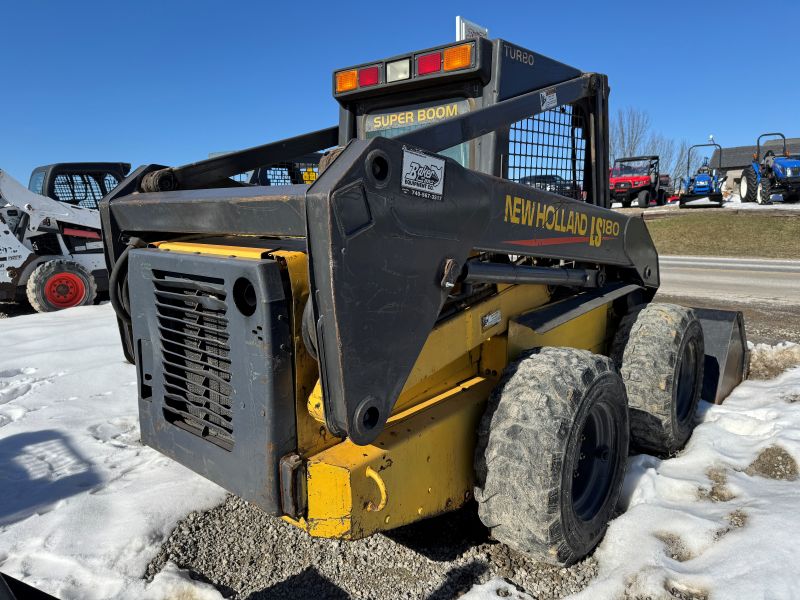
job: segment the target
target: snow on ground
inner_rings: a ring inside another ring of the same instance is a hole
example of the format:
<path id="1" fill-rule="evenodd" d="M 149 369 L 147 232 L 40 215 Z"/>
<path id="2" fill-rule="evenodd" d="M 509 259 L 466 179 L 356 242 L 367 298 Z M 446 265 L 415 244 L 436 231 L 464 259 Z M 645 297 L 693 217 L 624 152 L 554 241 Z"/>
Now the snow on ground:
<path id="1" fill-rule="evenodd" d="M 729 208 L 753 210 L 772 210 L 776 209 L 785 210 L 800 210 L 800 203 L 784 203 L 781 195 L 775 195 L 772 197 L 773 203 L 769 205 L 760 205 L 755 202 L 742 202 L 738 194 L 732 194 L 724 206 Z"/>
<path id="2" fill-rule="evenodd" d="M 645 454 L 630 458 L 621 505 L 625 512 L 613 522 L 595 554 L 600 571 L 597 577 L 583 592 L 569 597 L 575 600 L 615 599 L 619 598 L 766 599 L 774 600 L 798 598 L 797 582 L 800 577 L 800 518 L 797 513 L 800 494 L 797 465 L 800 460 L 800 368 L 794 368 L 771 380 L 744 382 L 720 407 L 702 403 L 699 424 L 684 451 L 674 458 L 661 461 Z M 463 596 L 465 600 L 495 600 L 500 596 L 527 600 L 531 598 L 501 579 L 495 579 Z M 784 344 L 774 349 L 780 362 L 792 347 Z M 755 348 L 763 354 L 770 352 L 762 345 Z"/>
<path id="3" fill-rule="evenodd" d="M 193 581 L 172 565 L 148 585 L 141 579 L 145 568 L 175 524 L 191 510 L 211 508 L 224 498 L 223 490 L 139 443 L 135 368 L 123 360 L 115 318 L 110 305 L 77 308 L 53 314 L 38 314 L 0 320 L 0 570 L 63 599 L 154 598 L 174 597 L 191 589 L 193 598 L 221 598 L 214 588 Z"/>
<path id="4" fill-rule="evenodd" d="M 783 211 L 787 210 L 800 212 L 800 203 L 784 203 L 779 195 L 775 195 L 773 199 L 773 204 L 767 205 L 760 205 L 754 202 L 750 203 L 743 203 L 737 194 L 733 194 L 723 203 L 723 208 L 742 210 L 764 211 L 779 210 Z M 660 207 L 653 205 L 648 209 L 649 213 L 661 212 L 679 209 L 678 203 L 676 202 Z M 700 198 L 689 203 L 693 207 L 717 207 L 716 203 L 712 203 L 706 199 Z M 613 202 L 611 208 L 623 208 L 621 203 Z M 633 208 L 639 208 L 635 202 L 630 206 Z"/>
<path id="5" fill-rule="evenodd" d="M 149 585 L 141 578 L 145 567 L 178 520 L 193 510 L 202 510 L 218 504 L 225 496 L 221 489 L 139 443 L 134 368 L 123 361 L 111 308 L 107 305 L 74 309 L 55 314 L 20 316 L 0 323 L 0 570 L 65 599 L 143 598 L 157 600 L 168 598 L 219 599 L 220 593 L 169 564 Z M 626 512 L 613 521 L 595 556 L 599 564 L 599 577 L 574 600 L 632 597 L 669 598 L 794 598 L 800 570 L 797 463 L 800 459 L 800 368 L 794 368 L 771 380 L 744 382 L 720 407 L 703 403 L 697 428 L 686 449 L 675 458 L 661 461 L 646 455 L 631 457 L 622 502 Z M 499 578 L 475 588 L 464 597 L 470 600 L 505 597 L 527 600 L 531 598 Z M 754 348 L 764 362 L 792 358 L 797 348 L 786 344 L 771 350 L 760 345 Z"/>

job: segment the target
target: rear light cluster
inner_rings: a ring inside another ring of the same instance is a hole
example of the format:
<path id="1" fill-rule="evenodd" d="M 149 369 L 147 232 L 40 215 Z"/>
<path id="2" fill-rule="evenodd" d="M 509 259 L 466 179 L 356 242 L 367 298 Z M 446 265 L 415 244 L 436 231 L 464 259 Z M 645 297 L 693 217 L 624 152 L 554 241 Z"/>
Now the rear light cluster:
<path id="1" fill-rule="evenodd" d="M 385 63 L 385 73 L 382 64 L 335 72 L 335 93 L 341 93 L 372 86 L 382 83 L 390 83 L 433 74 L 441 72 L 448 72 L 464 69 L 473 66 L 473 43 L 471 42 L 415 56 L 413 60 L 415 68 L 412 69 L 412 57 L 405 58 Z"/>

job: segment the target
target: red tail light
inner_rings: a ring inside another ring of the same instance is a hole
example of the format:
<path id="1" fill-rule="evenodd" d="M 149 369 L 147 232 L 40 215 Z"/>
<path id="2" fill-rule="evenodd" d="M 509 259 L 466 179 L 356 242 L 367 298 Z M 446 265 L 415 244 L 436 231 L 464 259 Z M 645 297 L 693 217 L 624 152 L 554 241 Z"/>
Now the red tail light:
<path id="1" fill-rule="evenodd" d="M 424 75 L 441 71 L 442 65 L 442 56 L 440 51 L 422 55 L 417 57 L 417 75 Z"/>
<path id="2" fill-rule="evenodd" d="M 376 85 L 379 83 L 380 75 L 378 66 L 373 66 L 360 69 L 358 72 L 358 83 L 360 87 L 364 87 Z"/>

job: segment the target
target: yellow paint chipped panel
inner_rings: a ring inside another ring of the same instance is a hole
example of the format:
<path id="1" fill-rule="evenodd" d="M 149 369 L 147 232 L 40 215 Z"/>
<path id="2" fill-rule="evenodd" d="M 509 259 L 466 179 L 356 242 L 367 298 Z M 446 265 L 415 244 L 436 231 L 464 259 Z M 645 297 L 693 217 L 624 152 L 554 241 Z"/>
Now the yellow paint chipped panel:
<path id="1" fill-rule="evenodd" d="M 294 355 L 295 410 L 298 445 L 298 452 L 303 456 L 312 454 L 339 442 L 340 438 L 333 436 L 324 425 L 324 417 L 318 421 L 307 409 L 306 402 L 319 379 L 319 371 L 317 361 L 308 354 L 302 336 L 302 315 L 308 296 L 308 259 L 306 253 L 286 251 L 276 251 L 270 254 L 283 265 L 288 273 L 292 297 L 292 324 Z"/>
<path id="2" fill-rule="evenodd" d="M 569 347 L 589 350 L 596 353 L 605 354 L 608 340 L 608 319 L 610 307 L 610 303 L 592 310 L 544 333 L 539 333 L 532 329 L 513 320 L 509 325 L 508 342 L 508 354 L 512 360 L 522 352 L 533 348 L 549 346 Z"/>
<path id="3" fill-rule="evenodd" d="M 361 446 L 345 441 L 311 456 L 307 464 L 308 511 L 306 520 L 291 522 L 315 536 L 355 539 L 410 523 L 454 509 L 464 504 L 470 497 L 473 484 L 473 458 L 477 427 L 487 398 L 495 384 L 493 380 L 475 377 L 417 406 L 409 408 L 393 416 L 385 430 L 372 445 Z"/>
<path id="4" fill-rule="evenodd" d="M 498 293 L 467 309 L 437 326 L 429 336 L 394 407 L 394 413 L 417 403 L 431 396 L 430 391 L 437 393 L 453 385 L 455 380 L 477 375 L 484 343 L 494 337 L 502 336 L 508 328 L 508 320 L 521 313 L 544 304 L 551 299 L 546 285 L 515 285 L 501 288 Z M 501 371 L 506 366 L 504 362 L 500 368 L 494 370 Z"/>
<path id="5" fill-rule="evenodd" d="M 226 245 L 191 242 L 166 241 L 153 244 L 161 250 L 178 252 L 250 259 L 262 259 L 271 251 L 269 247 L 260 248 Z"/>
<path id="6" fill-rule="evenodd" d="M 425 401 L 476 375 L 498 377 L 507 363 L 505 335 L 510 319 L 530 309 L 544 305 L 551 297 L 546 285 L 500 285 L 497 294 L 479 302 L 440 324 L 431 332 L 393 409 L 392 415 Z M 318 423 L 324 423 L 324 397 L 318 381 L 307 400 L 306 410 Z M 483 358 L 486 353 L 490 353 L 488 359 Z"/>

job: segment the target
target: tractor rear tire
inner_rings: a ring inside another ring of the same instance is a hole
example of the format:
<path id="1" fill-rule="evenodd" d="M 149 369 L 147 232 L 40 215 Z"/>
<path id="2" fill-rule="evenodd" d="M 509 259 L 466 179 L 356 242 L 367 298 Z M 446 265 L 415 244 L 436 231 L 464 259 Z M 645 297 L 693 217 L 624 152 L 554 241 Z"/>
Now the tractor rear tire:
<path id="1" fill-rule="evenodd" d="M 789 203 L 793 204 L 798 202 L 799 199 L 800 201 L 800 195 L 798 194 L 789 194 L 791 195 L 786 195 L 782 198 L 784 203 Z"/>
<path id="2" fill-rule="evenodd" d="M 644 209 L 649 208 L 650 202 L 650 193 L 648 190 L 644 190 L 638 193 L 637 202 L 639 207 Z"/>
<path id="3" fill-rule="evenodd" d="M 491 396 L 479 428 L 475 460 L 476 476 L 475 494 L 480 518 L 494 538 L 516 550 L 552 564 L 569 565 L 584 557 L 599 543 L 615 510 L 625 474 L 629 437 L 628 413 L 624 384 L 610 359 L 582 350 L 567 348 L 545 348 L 527 355 L 507 367 L 504 377 Z"/>
<path id="4" fill-rule="evenodd" d="M 79 264 L 68 260 L 55 259 L 45 262 L 36 267 L 27 281 L 26 292 L 29 303 L 37 312 L 51 312 L 72 307 L 93 304 L 97 294 L 97 287 L 93 275 Z"/>
<path id="5" fill-rule="evenodd" d="M 757 192 L 758 178 L 756 173 L 752 166 L 748 166 L 743 170 L 739 187 L 739 193 L 741 202 L 755 202 L 757 199 Z"/>
<path id="6" fill-rule="evenodd" d="M 610 354 L 624 380 L 630 409 L 631 445 L 640 450 L 662 456 L 673 454 L 683 447 L 694 429 L 694 419 L 703 384 L 704 344 L 702 327 L 693 310 L 678 305 L 653 303 L 643 307 L 639 307 L 623 318 L 611 347 Z"/>

